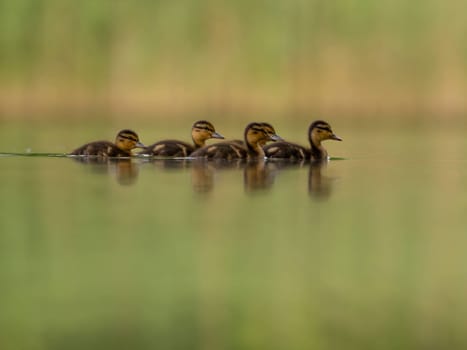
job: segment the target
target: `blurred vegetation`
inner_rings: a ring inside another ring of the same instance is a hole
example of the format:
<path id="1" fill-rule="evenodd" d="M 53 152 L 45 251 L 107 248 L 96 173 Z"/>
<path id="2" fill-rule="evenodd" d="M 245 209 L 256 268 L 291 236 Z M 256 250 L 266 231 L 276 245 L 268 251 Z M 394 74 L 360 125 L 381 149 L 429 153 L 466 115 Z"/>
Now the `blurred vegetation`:
<path id="1" fill-rule="evenodd" d="M 92 0 L 73 1 L 59 0 L 0 0 L 0 110 L 4 115 L 27 111 L 82 110 L 101 108 L 116 112 L 123 111 L 158 113 L 189 113 L 197 111 L 230 114 L 241 112 L 261 113 L 310 112 L 341 114 L 408 113 L 429 113 L 458 114 L 467 110 L 464 100 L 467 90 L 467 43 L 464 39 L 467 33 L 467 4 L 459 1 L 412 0 L 335 0 L 277 0 L 263 1 L 227 0 L 220 2 L 210 0 L 132 1 Z"/>

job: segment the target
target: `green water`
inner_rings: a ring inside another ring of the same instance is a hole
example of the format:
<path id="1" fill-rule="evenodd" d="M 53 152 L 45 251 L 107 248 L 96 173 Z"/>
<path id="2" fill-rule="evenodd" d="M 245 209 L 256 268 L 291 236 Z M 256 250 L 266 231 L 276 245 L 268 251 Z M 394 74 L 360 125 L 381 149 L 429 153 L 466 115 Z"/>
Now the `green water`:
<path id="1" fill-rule="evenodd" d="M 323 167 L 275 162 L 221 166 L 211 163 L 136 159 L 97 165 L 59 156 L 23 156 L 6 152 L 64 153 L 87 141 L 61 126 L 47 125 L 32 132 L 29 124 L 2 128 L 0 164 L 0 344 L 2 349 L 312 349 L 413 349 L 466 348 L 467 293 L 467 144 L 464 127 L 389 128 L 384 130 L 342 125 L 333 127 L 345 142 L 327 144 L 330 155 L 345 159 L 333 160 Z M 285 129 L 281 136 L 288 138 L 292 133 Z"/>

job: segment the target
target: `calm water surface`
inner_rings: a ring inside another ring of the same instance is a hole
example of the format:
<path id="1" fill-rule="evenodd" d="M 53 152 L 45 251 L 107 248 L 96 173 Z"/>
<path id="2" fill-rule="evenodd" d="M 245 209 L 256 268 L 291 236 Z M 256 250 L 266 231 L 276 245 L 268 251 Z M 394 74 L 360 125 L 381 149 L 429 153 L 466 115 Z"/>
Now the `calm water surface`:
<path id="1" fill-rule="evenodd" d="M 1 129 L 0 156 L 0 345 L 2 349 L 144 348 L 163 349 L 411 349 L 466 348 L 467 300 L 467 147 L 464 128 L 392 128 L 377 130 L 333 126 L 344 142 L 327 143 L 331 155 L 344 158 L 319 166 L 273 162 L 223 164 L 182 160 L 156 160 L 136 159 L 97 164 L 61 157 L 7 155 L 8 152 L 67 152 L 86 141 L 62 127 L 46 125 L 38 137 L 28 126 L 14 125 Z M 278 132 L 287 139 L 287 132 Z"/>

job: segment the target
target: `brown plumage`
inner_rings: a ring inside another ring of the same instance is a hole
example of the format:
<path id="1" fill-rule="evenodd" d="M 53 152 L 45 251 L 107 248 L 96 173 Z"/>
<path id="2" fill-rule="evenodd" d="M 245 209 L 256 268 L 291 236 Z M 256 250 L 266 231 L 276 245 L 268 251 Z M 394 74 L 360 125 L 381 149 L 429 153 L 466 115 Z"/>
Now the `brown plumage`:
<path id="1" fill-rule="evenodd" d="M 271 135 L 275 135 L 275 137 L 274 141 L 283 141 L 281 137 L 277 135 L 275 130 L 273 126 L 270 124 L 265 122 L 261 122 L 263 123 L 260 123 L 266 132 Z M 265 146 L 267 142 L 270 142 L 274 140 L 271 139 L 261 139 L 259 143 L 260 146 L 263 147 Z M 245 141 L 237 139 L 236 140 L 228 141 L 231 142 L 236 143 L 244 147 L 245 147 Z"/>
<path id="2" fill-rule="evenodd" d="M 264 146 L 264 152 L 268 158 L 304 159 L 315 160 L 324 160 L 328 159 L 328 154 L 326 150 L 322 145 L 322 141 L 329 140 L 333 140 L 342 141 L 342 139 L 333 133 L 330 125 L 326 121 L 318 120 L 312 123 L 309 128 L 308 135 L 310 145 L 310 149 L 297 144 L 283 141 L 281 142 L 277 142 Z"/>
<path id="3" fill-rule="evenodd" d="M 106 158 L 104 157 L 126 157 L 131 156 L 131 150 L 135 148 L 142 148 L 146 146 L 139 142 L 139 137 L 134 131 L 127 129 L 120 131 L 117 135 L 114 143 L 107 141 L 97 141 L 88 143 L 76 149 L 69 154 L 72 155 L 95 156 Z"/>
<path id="4" fill-rule="evenodd" d="M 210 122 L 203 120 L 193 123 L 191 134 L 192 135 L 193 145 L 182 141 L 174 140 L 163 140 L 155 143 L 145 148 L 140 154 L 155 156 L 174 157 L 187 157 L 195 150 L 205 146 L 206 140 L 213 138 L 219 139 L 223 139 L 224 137 L 215 131 L 214 127 Z"/>
<path id="5" fill-rule="evenodd" d="M 225 160 L 251 158 L 249 159 L 264 158 L 264 152 L 261 146 L 270 141 L 280 140 L 280 137 L 274 133 L 271 133 L 271 129 L 265 125 L 267 123 L 259 123 L 255 122 L 247 125 L 244 132 L 244 142 L 239 141 L 237 140 L 225 142 L 220 142 L 210 146 L 206 146 L 197 150 L 191 154 L 191 157 L 214 159 L 227 159 Z"/>

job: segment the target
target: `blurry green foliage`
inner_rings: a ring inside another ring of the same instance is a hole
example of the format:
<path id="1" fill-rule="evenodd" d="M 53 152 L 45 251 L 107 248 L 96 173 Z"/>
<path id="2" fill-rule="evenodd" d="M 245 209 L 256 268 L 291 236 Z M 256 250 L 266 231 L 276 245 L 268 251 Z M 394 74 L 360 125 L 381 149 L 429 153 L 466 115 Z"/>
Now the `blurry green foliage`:
<path id="1" fill-rule="evenodd" d="M 127 97 L 130 90 L 140 97 L 151 87 L 166 89 L 168 94 L 179 94 L 183 90 L 196 101 L 209 99 L 213 92 L 224 89 L 219 95 L 226 101 L 234 94 L 239 102 L 244 100 L 243 93 L 264 103 L 263 96 L 297 96 L 297 104 L 328 104 L 346 94 L 350 108 L 361 103 L 362 98 L 373 101 L 376 109 L 382 100 L 391 100 L 404 108 L 416 101 L 420 106 L 438 96 L 435 105 L 443 106 L 459 104 L 467 86 L 467 76 L 463 73 L 467 65 L 467 46 L 464 39 L 467 32 L 467 5 L 460 1 L 346 0 L 270 0 L 228 0 L 220 2 L 210 0 L 132 1 L 89 0 L 75 1 L 43 0 L 0 0 L 0 86 L 7 90 L 10 85 L 33 86 L 75 86 L 85 90 L 89 87 L 114 87 Z M 326 84 L 326 89 L 315 88 Z"/>
<path id="2" fill-rule="evenodd" d="M 203 0 L 152 1 L 138 0 L 132 2 L 103 0 L 64 1 L 50 0 L 0 0 L 0 24 L 1 74 L 27 75 L 36 70 L 66 72 L 74 76 L 101 79 L 106 77 L 109 72 L 111 62 L 118 54 L 127 55 L 129 60 L 138 67 L 139 74 L 159 61 L 174 59 L 187 67 L 200 61 L 207 69 L 210 61 L 223 51 L 241 66 L 252 72 L 261 71 L 275 74 L 285 60 L 297 55 L 311 57 L 326 43 L 342 43 L 357 54 L 367 45 L 374 45 L 379 39 L 387 41 L 382 44 L 402 53 L 407 60 L 432 38 L 430 34 L 441 25 L 451 21 L 449 14 L 454 11 L 440 11 L 440 6 L 434 1 L 351 1 L 347 0 L 329 1 L 280 0 L 270 1 L 228 1 L 218 2 Z M 466 26 L 461 23 L 464 33 Z"/>

